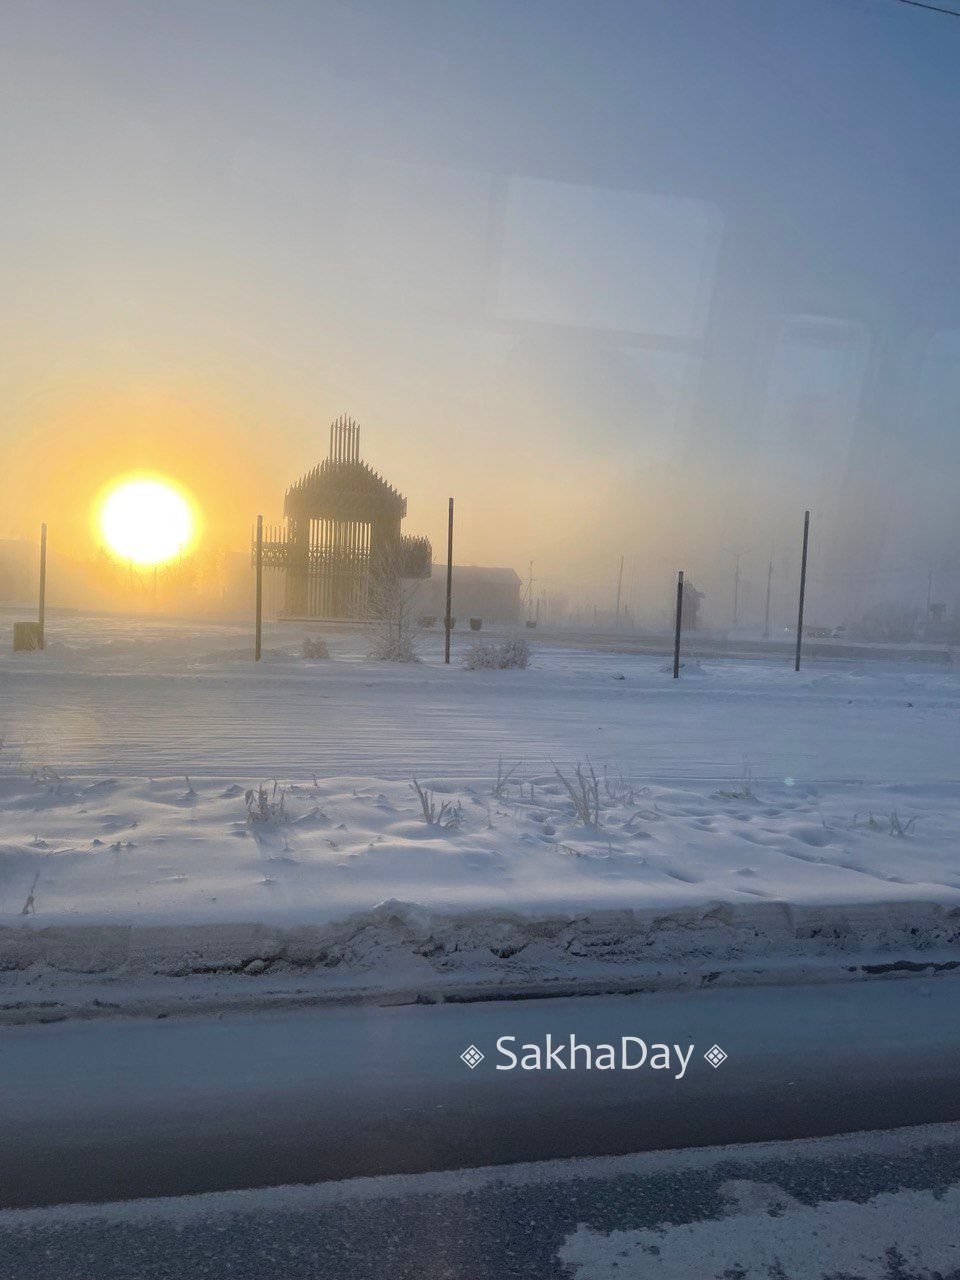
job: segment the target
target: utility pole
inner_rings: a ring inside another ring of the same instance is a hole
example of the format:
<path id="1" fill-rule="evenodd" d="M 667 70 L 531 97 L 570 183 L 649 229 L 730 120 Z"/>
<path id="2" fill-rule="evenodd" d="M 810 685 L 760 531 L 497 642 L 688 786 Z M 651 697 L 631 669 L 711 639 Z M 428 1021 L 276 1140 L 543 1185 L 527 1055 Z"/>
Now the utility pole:
<path id="1" fill-rule="evenodd" d="M 808 509 L 805 513 L 803 533 L 801 568 L 795 662 L 795 671 L 800 672 L 804 604 L 808 546 L 810 514 Z"/>
<path id="2" fill-rule="evenodd" d="M 766 588 L 765 616 L 763 639 L 768 640 L 770 636 L 770 616 L 771 584 L 773 567 L 772 556 L 768 565 L 768 570 Z"/>
<path id="3" fill-rule="evenodd" d="M 738 621 L 739 595 L 740 567 L 741 553 L 736 553 L 735 558 L 734 583 L 733 608 L 733 628 L 736 628 Z"/>
<path id="4" fill-rule="evenodd" d="M 40 551 L 39 584 L 38 617 L 39 639 L 39 646 L 42 650 L 45 646 L 45 598 L 46 576 L 46 558 L 47 526 L 45 522 L 41 524 Z"/>
<path id="5" fill-rule="evenodd" d="M 452 588 L 453 546 L 454 522 L 454 499 L 450 496 L 448 512 L 448 534 L 446 588 L 444 663 L 449 665 L 450 661 Z"/>
<path id="6" fill-rule="evenodd" d="M 924 623 L 924 637 L 925 641 L 929 637 L 930 627 L 930 612 L 932 600 L 933 566 L 931 565 L 928 572 L 928 578 L 926 598 L 926 607 Z"/>
<path id="7" fill-rule="evenodd" d="M 256 532 L 256 582 L 255 605 L 256 618 L 255 623 L 255 661 L 261 661 L 262 645 L 262 575 L 263 553 L 263 516 L 258 514 Z"/>
<path id="8" fill-rule="evenodd" d="M 616 619 L 615 626 L 618 630 L 620 623 L 621 596 L 624 562 L 624 557 L 622 554 L 620 561 L 616 600 Z"/>
<path id="9" fill-rule="evenodd" d="M 674 656 L 673 671 L 673 679 L 679 678 L 680 672 L 680 652 L 682 617 L 683 585 L 684 575 L 682 570 L 678 572 L 677 587 L 676 610 Z"/>

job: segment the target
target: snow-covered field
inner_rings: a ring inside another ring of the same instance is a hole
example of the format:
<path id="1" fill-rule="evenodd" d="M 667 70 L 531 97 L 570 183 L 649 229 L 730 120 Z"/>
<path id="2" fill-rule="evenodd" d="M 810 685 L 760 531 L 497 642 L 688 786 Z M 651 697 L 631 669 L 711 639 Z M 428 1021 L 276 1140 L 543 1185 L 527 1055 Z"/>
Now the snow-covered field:
<path id="1" fill-rule="evenodd" d="M 231 626 L 65 616 L 51 620 L 44 654 L 12 654 L 9 634 L 0 635 L 0 963 L 21 981 L 44 970 L 157 973 L 314 969 L 381 977 L 401 964 L 416 973 L 497 971 L 525 977 L 677 964 L 742 963 L 837 953 L 960 956 L 960 670 L 935 664 L 817 663 L 796 675 L 789 664 L 722 660 L 689 664 L 675 683 L 659 658 L 540 646 L 530 670 L 468 671 L 456 658 L 471 638 L 457 636 L 453 665 L 442 666 L 439 636 L 428 637 L 420 666 L 365 662 L 366 637 L 356 628 L 326 629 L 333 658 L 314 662 L 301 657 L 304 628 L 271 628 L 264 663 L 252 664 L 248 634 Z M 578 763 L 590 788 L 596 774 L 599 809 L 585 822 L 570 797 Z M 414 779 L 437 814 L 428 822 Z"/>

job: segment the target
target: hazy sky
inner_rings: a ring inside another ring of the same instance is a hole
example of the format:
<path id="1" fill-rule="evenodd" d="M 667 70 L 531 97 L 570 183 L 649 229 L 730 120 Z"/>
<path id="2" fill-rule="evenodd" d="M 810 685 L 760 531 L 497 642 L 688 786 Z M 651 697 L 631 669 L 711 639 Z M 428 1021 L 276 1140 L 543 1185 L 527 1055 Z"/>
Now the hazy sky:
<path id="1" fill-rule="evenodd" d="M 960 184 L 960 22 L 886 0 L 584 0 L 325 3 L 320 0 L 5 0 L 0 8 L 0 342 L 0 433 L 5 451 L 0 536 L 29 535 L 44 516 L 64 543 L 86 545 L 92 498 L 110 476 L 143 466 L 166 472 L 196 493 L 212 535 L 241 547 L 255 511 L 278 516 L 285 485 L 325 455 L 329 420 L 346 410 L 362 422 L 364 455 L 411 499 L 407 528 L 442 542 L 448 493 L 460 501 L 459 559 L 526 567 L 546 585 L 597 595 L 624 553 L 635 600 L 654 601 L 679 565 L 707 591 L 715 620 L 724 621 L 735 553 L 751 592 L 765 577 L 769 554 L 788 593 L 804 506 L 814 510 L 814 606 L 833 618 L 843 599 L 903 594 L 926 580 L 923 557 L 945 565 L 957 552 L 960 479 L 960 262 L 956 222 Z"/>

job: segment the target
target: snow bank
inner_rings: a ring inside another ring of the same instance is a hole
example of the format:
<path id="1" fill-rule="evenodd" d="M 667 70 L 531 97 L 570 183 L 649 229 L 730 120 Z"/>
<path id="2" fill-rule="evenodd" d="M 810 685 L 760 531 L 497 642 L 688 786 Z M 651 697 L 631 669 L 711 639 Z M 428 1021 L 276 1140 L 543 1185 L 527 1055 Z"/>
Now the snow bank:
<path id="1" fill-rule="evenodd" d="M 121 977 L 241 974 L 252 976 L 347 970 L 358 984 L 373 976 L 379 986 L 390 973 L 402 985 L 433 974 L 485 979 L 621 978 L 627 975 L 674 979 L 682 973 L 704 986 L 722 977 L 751 981 L 767 965 L 833 958 L 846 973 L 960 969 L 960 907 L 921 902 L 799 907 L 785 904 L 709 905 L 698 908 L 611 910 L 585 914 L 530 916 L 491 911 L 445 914 L 414 904 L 387 901 L 371 910 L 322 924 L 281 927 L 252 922 L 160 925 L 0 926 L 0 972 L 80 974 Z"/>

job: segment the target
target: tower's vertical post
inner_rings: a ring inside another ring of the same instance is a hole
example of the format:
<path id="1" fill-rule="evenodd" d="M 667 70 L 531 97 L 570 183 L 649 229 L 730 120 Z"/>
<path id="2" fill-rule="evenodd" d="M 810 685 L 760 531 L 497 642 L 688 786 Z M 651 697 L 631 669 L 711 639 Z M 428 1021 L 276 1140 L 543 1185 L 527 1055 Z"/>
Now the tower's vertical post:
<path id="1" fill-rule="evenodd" d="M 796 645 L 795 662 L 795 671 L 799 672 L 801 664 L 801 653 L 803 620 L 807 563 L 810 514 L 809 510 L 805 512 L 803 533 L 801 567 Z"/>
<path id="2" fill-rule="evenodd" d="M 256 544 L 256 581 L 255 604 L 256 617 L 255 624 L 255 661 L 260 661 L 262 649 L 262 580 L 263 558 L 263 516 L 258 514 L 257 521 Z"/>
<path id="3" fill-rule="evenodd" d="M 680 670 L 680 654 L 684 574 L 682 570 L 678 571 L 676 605 L 675 634 L 673 672 L 673 679 L 679 678 Z"/>
<path id="4" fill-rule="evenodd" d="M 447 567 L 446 576 L 445 640 L 444 649 L 444 662 L 449 665 L 450 661 L 451 627 L 452 587 L 453 545 L 454 521 L 454 499 L 450 496 L 448 512 Z"/>
<path id="5" fill-rule="evenodd" d="M 45 522 L 41 524 L 40 549 L 39 584 L 38 614 L 39 646 L 42 650 L 45 646 L 45 599 L 46 577 L 46 560 L 47 526 Z"/>

